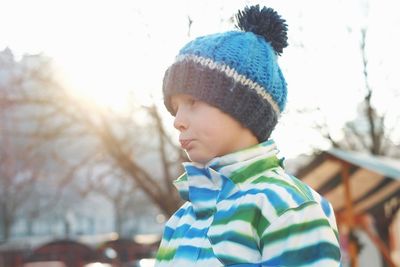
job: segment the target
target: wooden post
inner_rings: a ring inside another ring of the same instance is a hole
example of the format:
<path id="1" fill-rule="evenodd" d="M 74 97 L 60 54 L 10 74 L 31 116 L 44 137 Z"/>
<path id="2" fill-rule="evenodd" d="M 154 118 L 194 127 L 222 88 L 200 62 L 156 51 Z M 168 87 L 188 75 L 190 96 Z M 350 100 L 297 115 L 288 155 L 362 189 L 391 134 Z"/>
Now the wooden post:
<path id="1" fill-rule="evenodd" d="M 346 219 L 349 231 L 349 234 L 353 233 L 354 229 L 354 216 L 353 212 L 352 199 L 350 187 L 349 164 L 345 162 L 342 162 L 342 179 L 344 187 L 345 193 L 346 215 Z M 349 240 L 349 246 L 350 264 L 351 267 L 357 267 L 359 266 L 358 261 L 358 254 L 357 247 L 354 241 L 350 239 Z"/>
<path id="2" fill-rule="evenodd" d="M 370 221 L 367 216 L 363 215 L 360 220 L 362 228 L 373 242 L 380 252 L 381 252 L 384 259 L 390 267 L 397 267 L 391 258 L 390 251 L 386 245 L 381 239 L 374 231 Z"/>

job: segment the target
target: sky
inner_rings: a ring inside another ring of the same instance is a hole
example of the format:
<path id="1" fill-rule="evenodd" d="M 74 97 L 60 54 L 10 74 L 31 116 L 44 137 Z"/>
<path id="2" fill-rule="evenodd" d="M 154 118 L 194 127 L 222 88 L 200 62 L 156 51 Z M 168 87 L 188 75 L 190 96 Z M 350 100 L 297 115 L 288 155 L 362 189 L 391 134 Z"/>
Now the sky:
<path id="1" fill-rule="evenodd" d="M 289 158 L 310 151 L 311 145 L 327 148 L 315 132 L 311 130 L 310 123 L 317 118 L 313 116 L 304 117 L 296 111 L 300 108 L 314 108 L 319 106 L 334 135 L 340 136 L 340 125 L 356 116 L 356 107 L 365 92 L 359 45 L 361 27 L 367 27 L 367 53 L 369 62 L 370 84 L 375 90 L 374 105 L 394 118 L 400 111 L 397 106 L 399 89 L 398 63 L 400 59 L 400 17 L 397 12 L 400 6 L 400 1 L 390 0 L 336 0 L 324 1 L 310 0 L 242 1 L 236 0 L 166 1 L 88 0 L 0 0 L 0 52 L 8 46 L 17 58 L 25 54 L 41 53 L 52 58 L 58 74 L 70 91 L 81 97 L 122 112 L 126 110 L 130 96 L 139 104 L 147 105 L 154 101 L 162 108 L 161 88 L 164 71 L 173 61 L 179 49 L 188 41 L 198 36 L 234 29 L 228 19 L 238 10 L 249 4 L 267 5 L 274 8 L 289 24 L 289 47 L 284 50 L 279 62 L 288 83 L 288 105 L 272 137 L 277 141 L 282 154 Z M 188 16 L 193 21 L 189 36 L 188 31 Z M 172 127 L 172 117 L 166 114 L 165 120 Z"/>

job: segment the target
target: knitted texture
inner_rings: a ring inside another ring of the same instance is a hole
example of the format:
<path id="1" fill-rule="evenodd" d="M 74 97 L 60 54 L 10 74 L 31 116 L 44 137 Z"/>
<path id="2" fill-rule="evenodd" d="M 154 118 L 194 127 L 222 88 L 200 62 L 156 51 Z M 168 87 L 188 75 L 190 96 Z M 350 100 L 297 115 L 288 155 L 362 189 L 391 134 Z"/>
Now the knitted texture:
<path id="1" fill-rule="evenodd" d="M 157 257 L 156 267 L 221 266 L 318 266 L 335 267 L 340 265 L 340 251 L 335 216 L 330 203 L 309 187 L 296 178 L 287 174 L 281 166 L 281 160 L 276 157 L 277 150 L 274 142 L 270 140 L 255 146 L 214 159 L 204 166 L 193 163 L 184 163 L 185 173 L 175 183 L 183 199 L 187 201 L 167 222 Z"/>

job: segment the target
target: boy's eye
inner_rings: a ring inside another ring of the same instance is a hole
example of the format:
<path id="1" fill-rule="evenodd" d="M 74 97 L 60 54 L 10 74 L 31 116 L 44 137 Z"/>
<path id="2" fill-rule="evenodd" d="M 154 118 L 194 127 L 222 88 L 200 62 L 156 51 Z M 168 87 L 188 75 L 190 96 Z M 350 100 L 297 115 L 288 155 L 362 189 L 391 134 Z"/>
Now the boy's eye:
<path id="1" fill-rule="evenodd" d="M 173 114 L 175 115 L 177 111 L 177 105 L 173 102 L 170 103 L 170 104 Z"/>
<path id="2" fill-rule="evenodd" d="M 185 105 L 183 106 L 191 107 L 195 105 L 198 101 L 194 98 L 187 98 L 187 99 L 179 103 L 177 103 L 173 101 L 171 101 L 171 106 L 174 117 L 175 116 L 178 110 L 180 105 Z"/>

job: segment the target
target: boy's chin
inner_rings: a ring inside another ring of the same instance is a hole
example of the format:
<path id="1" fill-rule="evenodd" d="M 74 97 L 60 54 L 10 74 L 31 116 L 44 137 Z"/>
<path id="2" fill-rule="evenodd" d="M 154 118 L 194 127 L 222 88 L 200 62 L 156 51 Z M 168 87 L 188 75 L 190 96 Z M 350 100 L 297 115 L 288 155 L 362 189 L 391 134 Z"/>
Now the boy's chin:
<path id="1" fill-rule="evenodd" d="M 201 164 L 203 164 L 203 165 L 207 163 L 215 157 L 210 156 L 202 155 L 199 153 L 192 152 L 190 151 L 186 151 L 186 155 L 187 154 L 190 161 L 193 162 Z"/>

